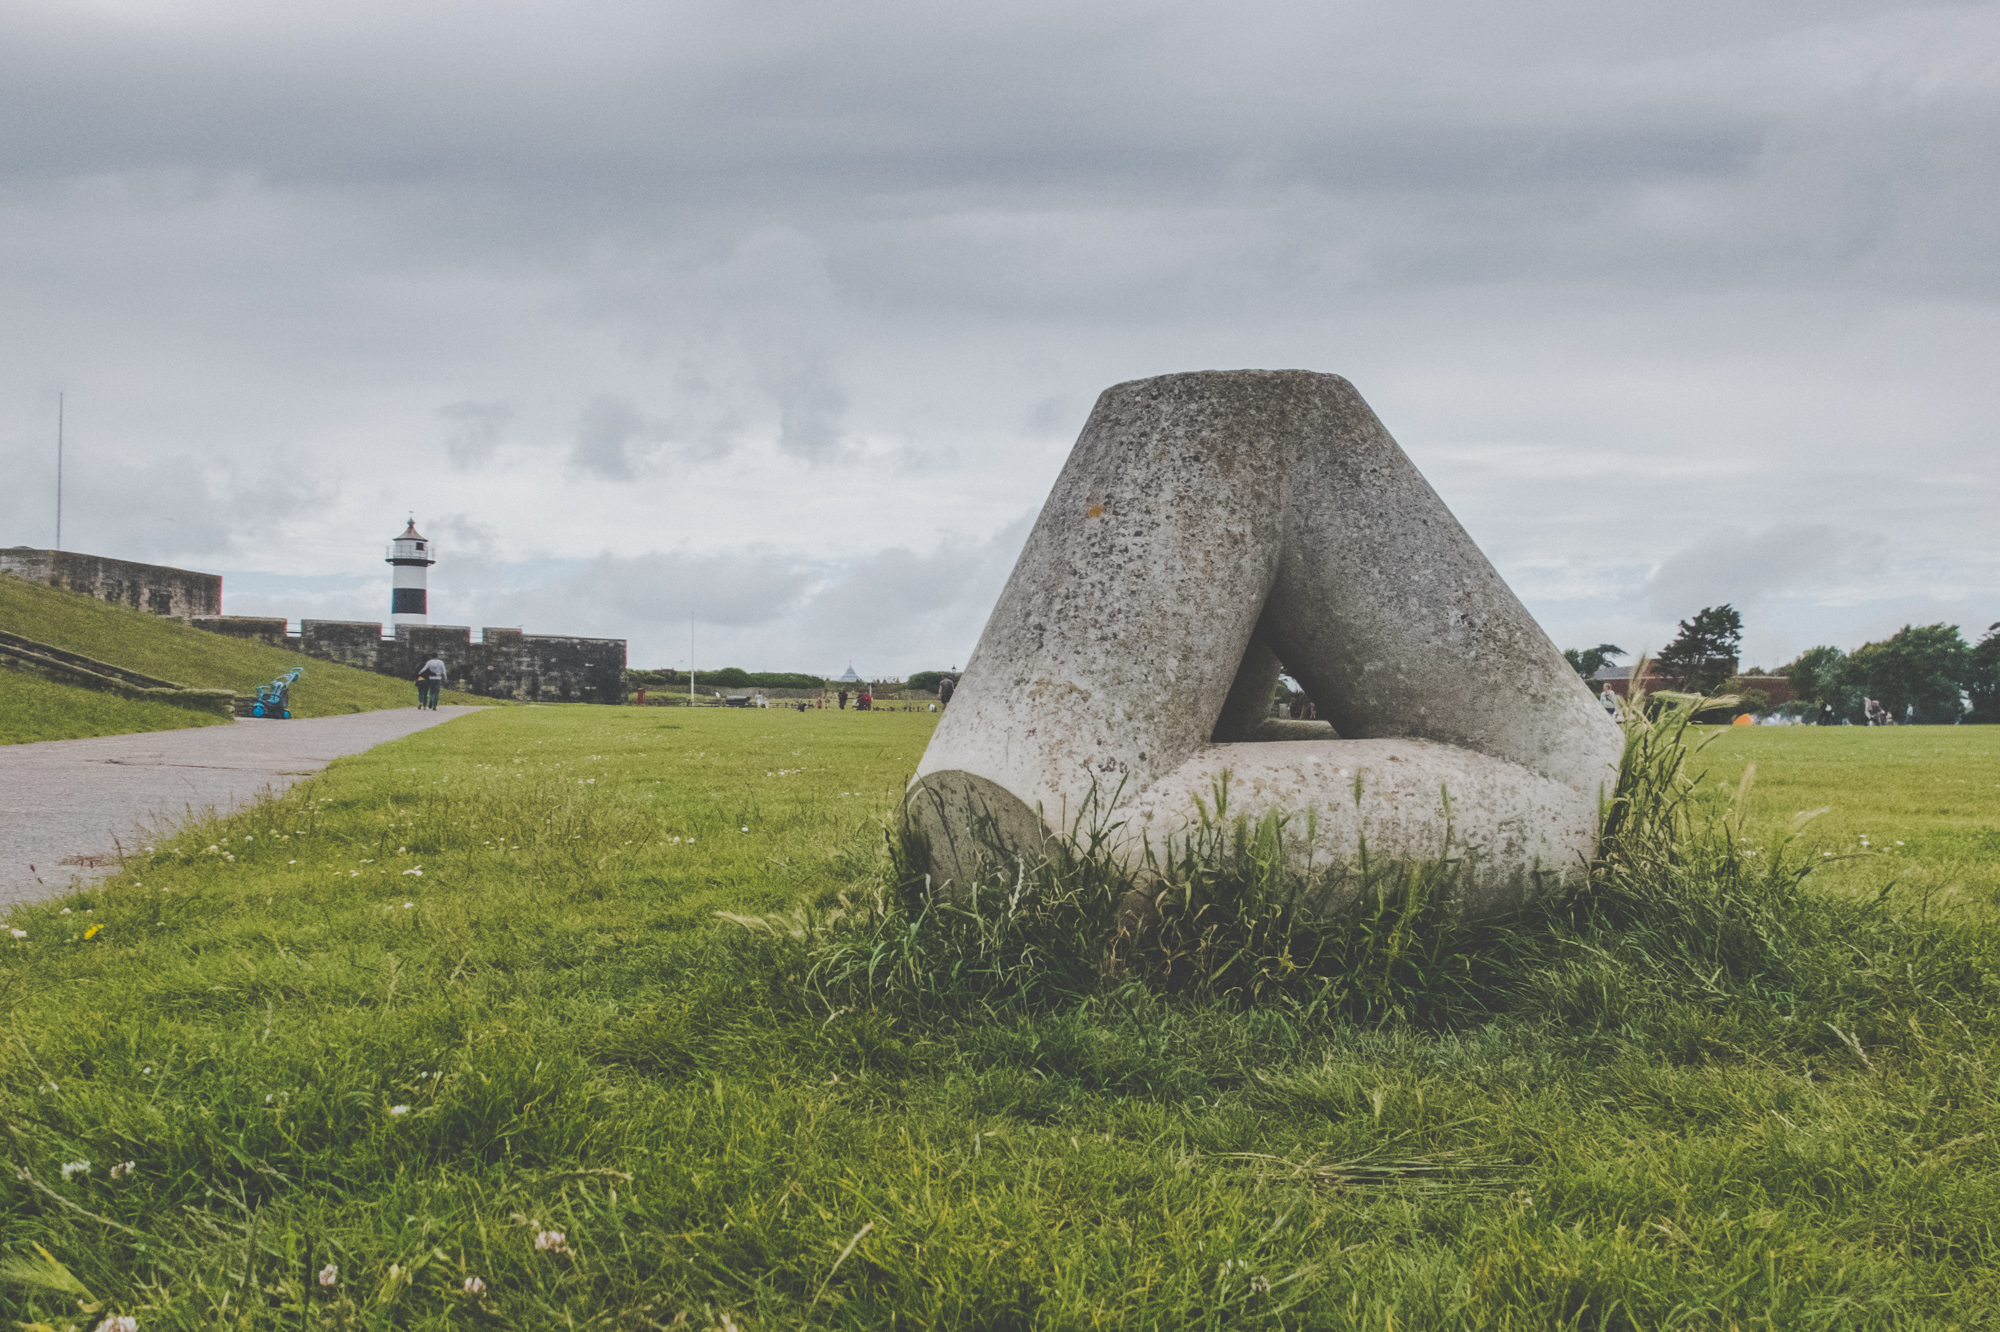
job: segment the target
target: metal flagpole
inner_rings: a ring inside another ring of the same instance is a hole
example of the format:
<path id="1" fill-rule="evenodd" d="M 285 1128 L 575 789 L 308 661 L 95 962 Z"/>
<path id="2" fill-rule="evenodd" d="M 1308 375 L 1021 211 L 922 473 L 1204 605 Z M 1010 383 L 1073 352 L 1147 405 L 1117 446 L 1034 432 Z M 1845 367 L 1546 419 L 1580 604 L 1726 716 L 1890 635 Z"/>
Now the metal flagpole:
<path id="1" fill-rule="evenodd" d="M 58 392 L 58 445 L 56 491 L 56 516 L 55 549 L 61 550 L 63 457 L 64 421 L 64 393 Z"/>

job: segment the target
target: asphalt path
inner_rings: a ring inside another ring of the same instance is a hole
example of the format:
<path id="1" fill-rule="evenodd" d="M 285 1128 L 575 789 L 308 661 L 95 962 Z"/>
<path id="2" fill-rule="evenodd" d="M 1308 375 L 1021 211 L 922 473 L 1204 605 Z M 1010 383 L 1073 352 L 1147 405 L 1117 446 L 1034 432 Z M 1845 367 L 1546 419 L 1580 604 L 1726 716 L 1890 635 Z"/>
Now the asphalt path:
<path id="1" fill-rule="evenodd" d="M 283 721 L 242 719 L 230 724 L 183 730 L 0 746 L 0 912 L 16 904 L 44 899 L 116 871 L 120 850 L 138 850 L 162 830 L 214 812 L 225 812 L 282 790 L 338 759 L 480 709 L 449 705 L 430 712 L 412 708 Z"/>

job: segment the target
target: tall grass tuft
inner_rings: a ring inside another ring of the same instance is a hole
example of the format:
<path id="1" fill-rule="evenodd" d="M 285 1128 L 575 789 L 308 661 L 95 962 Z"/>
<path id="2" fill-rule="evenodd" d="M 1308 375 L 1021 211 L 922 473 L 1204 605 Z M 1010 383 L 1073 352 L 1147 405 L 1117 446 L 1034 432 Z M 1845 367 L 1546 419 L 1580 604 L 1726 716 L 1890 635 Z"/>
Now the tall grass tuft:
<path id="1" fill-rule="evenodd" d="M 963 885 L 935 883 L 920 834 L 903 824 L 888 829 L 889 855 L 882 877 L 844 896 L 811 930 L 809 984 L 831 1008 L 885 1005 L 917 1014 L 1033 1012 L 1134 985 L 1177 999 L 1247 1005 L 1281 1004 L 1307 1017 L 1367 1022 L 1439 1020 L 1467 995 L 1471 972 L 1454 910 L 1461 864 L 1450 857 L 1419 863 L 1383 862 L 1363 855 L 1352 865 L 1318 867 L 1293 863 L 1286 815 L 1249 816 L 1231 811 L 1225 772 L 1185 833 L 1146 848 L 1142 863 L 1130 867 L 1113 853 L 1121 831 L 1113 800 L 1092 798 L 1066 831 L 1032 856 L 989 845 L 988 869 Z"/>
<path id="2" fill-rule="evenodd" d="M 1679 1024 L 1669 1043 L 1703 1049 L 1720 1039 L 1707 1015 L 1755 998 L 1759 1014 L 1780 1021 L 1809 989 L 1828 992 L 1831 961 L 1820 953 L 1832 906 L 1803 892 L 1810 865 L 1786 840 L 1757 847 L 1744 843 L 1742 816 L 1754 769 L 1731 791 L 1702 780 L 1697 714 L 1719 702 L 1690 694 L 1634 697 L 1620 712 L 1626 740 L 1617 784 L 1602 808 L 1600 837 L 1581 890 L 1504 921 L 1468 927 L 1455 911 L 1463 865 L 1445 849 L 1436 860 L 1384 862 L 1363 852 L 1348 866 L 1298 865 L 1288 815 L 1249 816 L 1231 809 L 1227 774 L 1198 806 L 1188 832 L 1148 848 L 1138 866 L 1121 863 L 1115 799 L 1096 799 L 1038 854 L 1008 854 L 992 841 L 987 870 L 966 884 L 941 887 L 926 873 L 927 849 L 908 826 L 891 825 L 884 871 L 858 883 L 807 929 L 807 985 L 829 1009 L 885 1008 L 922 1016 L 1040 1012 L 1134 985 L 1168 1000 L 1279 1007 L 1302 1021 L 1451 1028 L 1510 1014 L 1603 1033 Z"/>

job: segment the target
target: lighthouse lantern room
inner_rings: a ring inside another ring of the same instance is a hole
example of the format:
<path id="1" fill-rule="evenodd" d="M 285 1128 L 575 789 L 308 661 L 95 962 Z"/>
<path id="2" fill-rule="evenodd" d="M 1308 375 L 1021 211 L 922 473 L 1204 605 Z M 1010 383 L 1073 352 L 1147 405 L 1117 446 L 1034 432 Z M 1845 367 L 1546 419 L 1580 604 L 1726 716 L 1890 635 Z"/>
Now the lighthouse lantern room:
<path id="1" fill-rule="evenodd" d="M 412 516 L 404 533 L 390 543 L 386 559 L 393 567 L 391 620 L 395 624 L 427 624 L 427 569 L 436 562 L 434 544 L 417 532 Z"/>

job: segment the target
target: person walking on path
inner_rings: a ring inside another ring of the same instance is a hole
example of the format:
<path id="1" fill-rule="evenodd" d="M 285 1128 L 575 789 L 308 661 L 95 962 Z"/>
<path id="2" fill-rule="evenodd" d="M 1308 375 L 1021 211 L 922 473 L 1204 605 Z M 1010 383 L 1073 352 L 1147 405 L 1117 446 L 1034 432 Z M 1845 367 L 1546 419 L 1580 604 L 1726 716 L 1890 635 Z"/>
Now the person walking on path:
<path id="1" fill-rule="evenodd" d="M 433 656 L 423 664 L 417 675 L 418 707 L 422 709 L 437 710 L 442 685 L 447 677 L 447 668 L 441 658 Z"/>
<path id="2" fill-rule="evenodd" d="M 938 685 L 938 701 L 940 708 L 947 707 L 955 691 L 955 680 L 948 675 L 941 678 Z"/>

